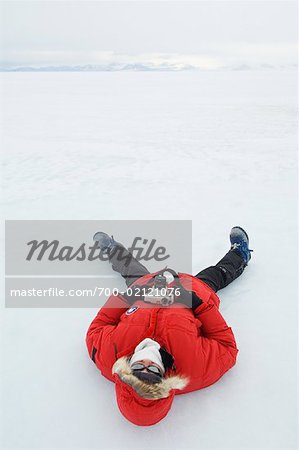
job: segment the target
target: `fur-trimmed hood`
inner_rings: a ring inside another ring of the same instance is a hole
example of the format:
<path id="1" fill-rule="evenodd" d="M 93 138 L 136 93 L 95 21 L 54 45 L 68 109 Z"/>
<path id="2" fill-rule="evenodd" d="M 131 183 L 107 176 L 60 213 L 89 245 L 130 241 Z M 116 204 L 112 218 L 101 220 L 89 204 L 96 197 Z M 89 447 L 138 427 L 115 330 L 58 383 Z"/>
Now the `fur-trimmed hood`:
<path id="1" fill-rule="evenodd" d="M 122 357 L 117 360 L 113 366 L 112 372 L 114 375 L 116 390 L 117 403 L 121 412 L 128 420 L 137 425 L 141 425 L 146 426 L 155 424 L 165 417 L 170 409 L 174 396 L 174 390 L 183 390 L 189 381 L 185 378 L 177 375 L 168 377 L 162 379 L 161 383 L 150 384 L 137 378 L 133 373 L 130 366 L 128 357 Z"/>
<path id="2" fill-rule="evenodd" d="M 112 373 L 116 373 L 124 383 L 131 386 L 140 396 L 146 399 L 150 399 L 154 400 L 168 397 L 171 390 L 176 389 L 182 390 L 187 384 L 187 379 L 180 376 L 173 376 L 166 378 L 162 378 L 161 383 L 154 384 L 150 384 L 140 380 L 133 373 L 130 366 L 129 362 L 129 358 L 125 357 L 120 357 L 115 363 L 112 370 Z"/>

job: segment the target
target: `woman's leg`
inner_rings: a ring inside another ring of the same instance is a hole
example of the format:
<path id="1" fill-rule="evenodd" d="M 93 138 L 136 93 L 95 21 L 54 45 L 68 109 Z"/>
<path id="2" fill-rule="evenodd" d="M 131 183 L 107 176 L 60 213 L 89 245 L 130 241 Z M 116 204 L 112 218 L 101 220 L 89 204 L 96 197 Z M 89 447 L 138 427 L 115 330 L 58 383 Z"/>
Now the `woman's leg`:
<path id="1" fill-rule="evenodd" d="M 216 292 L 221 289 L 225 287 L 242 274 L 246 266 L 244 259 L 239 255 L 238 251 L 234 250 L 230 250 L 215 266 L 211 266 L 203 270 L 196 275 L 196 277 L 204 282 L 212 288 Z"/>
<path id="2" fill-rule="evenodd" d="M 138 261 L 134 257 L 122 244 L 117 243 L 111 250 L 108 254 L 109 261 L 112 265 L 113 270 L 121 274 L 125 280 L 128 287 L 129 286 L 143 276 L 150 273 L 145 266 L 144 266 Z"/>
<path id="3" fill-rule="evenodd" d="M 211 266 L 198 273 L 196 277 L 204 282 L 208 285 L 216 292 L 225 287 L 241 275 L 251 258 L 251 252 L 254 251 L 249 249 L 249 237 L 245 230 L 241 226 L 236 226 L 231 229 L 230 236 L 231 249 L 215 266 Z"/>
<path id="4" fill-rule="evenodd" d="M 113 270 L 121 274 L 126 282 L 127 286 L 129 286 L 138 279 L 143 276 L 149 273 L 146 267 L 136 260 L 130 252 L 120 243 L 114 240 L 113 236 L 110 236 L 106 233 L 100 231 L 94 235 L 93 239 L 97 244 L 98 248 L 103 252 L 103 254 L 108 256 L 108 260 L 112 265 Z"/>

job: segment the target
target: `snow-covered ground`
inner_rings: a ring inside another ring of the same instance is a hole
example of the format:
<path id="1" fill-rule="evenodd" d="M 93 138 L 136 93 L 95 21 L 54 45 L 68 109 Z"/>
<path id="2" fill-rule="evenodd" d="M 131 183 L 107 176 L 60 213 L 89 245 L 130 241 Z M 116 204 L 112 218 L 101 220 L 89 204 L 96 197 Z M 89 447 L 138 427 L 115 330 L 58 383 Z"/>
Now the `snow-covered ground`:
<path id="1" fill-rule="evenodd" d="M 296 72 L 285 70 L 261 70 L 257 71 L 218 71 L 167 73 L 1 73 L 5 188 L 3 216 L 8 219 L 193 219 L 193 272 L 217 261 L 228 249 L 228 234 L 231 226 L 239 224 L 248 230 L 254 250 L 252 261 L 243 276 L 220 293 L 222 313 L 234 330 L 240 351 L 237 365 L 212 387 L 176 398 L 167 419 L 152 428 L 136 427 L 123 419 L 116 406 L 113 385 L 102 377 L 88 357 L 84 341 L 86 329 L 96 313 L 95 309 L 7 309 L 2 311 L 3 354 L 2 361 L 3 381 L 2 388 L 4 435 L 4 449 L 50 449 L 95 448 L 128 449 L 140 447 L 144 449 L 296 449 L 297 336 L 296 332 L 297 282 L 297 213 L 296 94 Z"/>

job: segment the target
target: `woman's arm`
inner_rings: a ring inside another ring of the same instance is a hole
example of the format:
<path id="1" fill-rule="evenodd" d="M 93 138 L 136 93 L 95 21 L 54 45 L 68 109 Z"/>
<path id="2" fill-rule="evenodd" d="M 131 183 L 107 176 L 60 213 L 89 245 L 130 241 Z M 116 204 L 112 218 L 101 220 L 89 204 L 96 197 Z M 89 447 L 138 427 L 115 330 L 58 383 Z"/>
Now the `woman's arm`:
<path id="1" fill-rule="evenodd" d="M 96 362 L 95 360 L 97 352 L 100 353 L 104 335 L 112 331 L 117 325 L 121 316 L 130 306 L 126 299 L 119 295 L 113 295 L 108 298 L 105 304 L 100 310 L 97 315 L 92 322 L 88 329 L 86 337 L 86 342 L 89 354 L 93 361 Z"/>
<path id="2" fill-rule="evenodd" d="M 200 368 L 203 375 L 204 386 L 207 386 L 213 383 L 218 379 L 235 364 L 238 351 L 235 339 L 232 330 L 227 324 L 215 304 L 207 302 L 205 302 L 195 309 L 194 314 L 197 319 L 201 322 L 201 336 L 198 337 L 198 344 L 196 350 L 198 360 L 203 362 L 203 367 Z"/>

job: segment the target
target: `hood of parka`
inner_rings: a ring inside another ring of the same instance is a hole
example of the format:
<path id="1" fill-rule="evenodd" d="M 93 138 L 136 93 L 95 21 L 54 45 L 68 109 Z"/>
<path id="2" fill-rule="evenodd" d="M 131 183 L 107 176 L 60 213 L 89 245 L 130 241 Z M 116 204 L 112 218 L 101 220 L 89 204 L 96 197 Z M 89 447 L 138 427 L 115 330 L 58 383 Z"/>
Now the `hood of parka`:
<path id="1" fill-rule="evenodd" d="M 137 378 L 133 373 L 130 367 L 129 358 L 125 357 L 121 357 L 114 363 L 113 370 L 117 403 L 120 411 L 125 418 L 136 425 L 143 426 L 150 426 L 156 424 L 164 418 L 170 410 L 174 397 L 176 389 L 181 390 L 187 385 L 187 379 L 177 375 L 162 379 L 161 383 L 151 384 Z"/>

